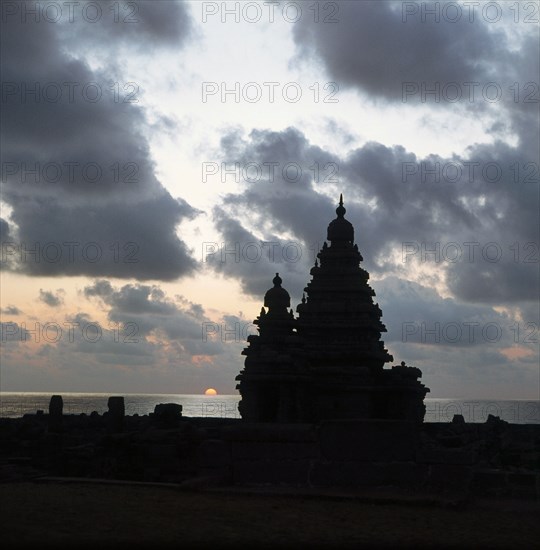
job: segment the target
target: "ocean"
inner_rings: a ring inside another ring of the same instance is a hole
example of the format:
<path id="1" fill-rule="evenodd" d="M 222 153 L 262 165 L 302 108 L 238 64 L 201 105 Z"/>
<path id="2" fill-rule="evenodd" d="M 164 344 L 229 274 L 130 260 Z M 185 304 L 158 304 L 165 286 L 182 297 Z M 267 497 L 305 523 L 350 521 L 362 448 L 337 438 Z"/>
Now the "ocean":
<path id="1" fill-rule="evenodd" d="M 425 422 L 450 422 L 455 414 L 462 414 L 466 422 L 484 423 L 490 413 L 508 422 L 518 424 L 540 424 L 540 402 L 527 400 L 499 400 L 445 399 L 425 398 L 426 409 Z M 183 415 L 194 417 L 240 418 L 237 407 L 240 397 L 236 395 L 223 395 L 211 396 L 187 394 L 124 394 L 126 415 L 145 415 L 153 412 L 155 405 L 161 403 L 180 403 L 183 407 Z M 38 409 L 47 412 L 52 393 L 14 392 L 0 392 L 0 417 L 20 417 L 27 413 L 35 414 Z M 108 396 L 121 394 L 101 393 L 71 393 L 63 392 L 64 414 L 90 414 L 93 410 L 101 414 L 107 411 Z"/>

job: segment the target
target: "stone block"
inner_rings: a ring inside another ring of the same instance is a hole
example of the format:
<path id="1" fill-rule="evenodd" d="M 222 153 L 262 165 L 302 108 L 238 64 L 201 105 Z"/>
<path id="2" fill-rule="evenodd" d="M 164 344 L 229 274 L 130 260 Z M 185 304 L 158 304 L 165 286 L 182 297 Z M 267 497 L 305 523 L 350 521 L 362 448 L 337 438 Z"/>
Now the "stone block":
<path id="1" fill-rule="evenodd" d="M 310 461 L 306 460 L 258 460 L 254 461 L 248 460 L 234 460 L 232 466 L 232 475 L 233 483 L 238 484 L 252 484 L 290 485 L 295 486 L 306 485 L 309 479 Z"/>
<path id="2" fill-rule="evenodd" d="M 319 453 L 319 449 L 316 442 L 291 441 L 231 441 L 231 451 L 233 459 L 262 460 L 290 460 L 309 459 L 318 457 Z"/>
<path id="3" fill-rule="evenodd" d="M 168 460 L 177 458 L 178 454 L 176 445 L 170 444 L 153 444 L 148 447 L 148 451 L 147 455 L 149 459 L 154 460 Z"/>
<path id="4" fill-rule="evenodd" d="M 394 487 L 411 489 L 421 486 L 425 483 L 428 473 L 428 466 L 417 464 L 413 462 L 387 462 L 374 463 L 354 461 L 316 461 L 311 471 L 310 483 L 314 486 L 327 487 L 359 488 Z"/>
<path id="5" fill-rule="evenodd" d="M 153 415 L 153 420 L 161 426 L 166 427 L 174 427 L 178 425 L 182 418 L 182 405 L 175 403 L 167 403 L 163 404 L 156 404 Z"/>
<path id="6" fill-rule="evenodd" d="M 223 469 L 229 466 L 231 462 L 231 453 L 230 444 L 221 440 L 215 439 L 207 439 L 209 440 L 202 441 L 197 450 L 197 460 L 200 468 L 208 468 Z"/>
<path id="7" fill-rule="evenodd" d="M 50 400 L 49 405 L 48 428 L 50 432 L 59 432 L 62 430 L 63 422 L 63 399 L 61 395 L 53 395 Z"/>
<path id="8" fill-rule="evenodd" d="M 279 441 L 286 442 L 313 441 L 317 441 L 317 433 L 314 425 L 310 424 L 284 424 L 262 423 L 242 423 L 223 427 L 222 432 L 223 439 L 233 441 Z"/>
<path id="9" fill-rule="evenodd" d="M 106 417 L 109 430 L 113 432 L 119 432 L 123 431 L 125 412 L 124 398 L 121 396 L 111 396 L 108 400 L 108 411 Z"/>
<path id="10" fill-rule="evenodd" d="M 61 395 L 53 395 L 50 400 L 49 405 L 49 416 L 62 416 L 63 412 L 63 399 Z"/>
<path id="11" fill-rule="evenodd" d="M 511 496 L 516 498 L 535 499 L 537 494 L 536 487 L 537 476 L 535 472 L 519 473 L 511 472 L 507 474 L 507 479 L 508 489 Z"/>
<path id="12" fill-rule="evenodd" d="M 350 460 L 370 462 L 385 461 L 407 461 L 415 459 L 417 440 L 417 432 L 415 424 L 409 422 L 388 420 L 337 420 L 322 422 L 320 428 L 320 437 L 321 453 L 324 458 L 331 460 L 346 461 Z"/>
<path id="13" fill-rule="evenodd" d="M 467 450 L 443 448 L 437 448 L 435 449 L 422 449 L 417 452 L 417 462 L 431 464 L 446 464 L 471 465 L 475 463 L 477 459 L 477 453 L 473 451 Z"/>
<path id="14" fill-rule="evenodd" d="M 117 417 L 121 417 L 125 416 L 125 412 L 124 397 L 122 396 L 111 396 L 108 400 L 108 410 L 110 415 Z"/>
<path id="15" fill-rule="evenodd" d="M 502 496 L 508 493 L 507 479 L 506 478 L 507 474 L 505 471 L 497 470 L 481 470 L 475 472 L 472 487 L 475 494 L 486 496 Z"/>
<path id="16" fill-rule="evenodd" d="M 470 492 L 473 481 L 473 469 L 471 466 L 458 464 L 434 464 L 429 467 L 429 473 L 426 482 L 427 488 L 433 492 L 454 495 L 467 496 Z"/>

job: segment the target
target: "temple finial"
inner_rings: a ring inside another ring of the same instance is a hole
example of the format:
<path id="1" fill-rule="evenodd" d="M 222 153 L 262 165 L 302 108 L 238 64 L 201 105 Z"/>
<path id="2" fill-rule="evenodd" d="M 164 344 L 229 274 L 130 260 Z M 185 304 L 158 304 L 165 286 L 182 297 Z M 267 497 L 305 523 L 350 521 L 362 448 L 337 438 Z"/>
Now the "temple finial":
<path id="1" fill-rule="evenodd" d="M 336 214 L 337 214 L 339 218 L 343 218 L 346 212 L 346 210 L 344 206 L 343 205 L 343 196 L 344 195 L 340 194 L 340 198 L 339 205 L 336 210 Z"/>
<path id="2" fill-rule="evenodd" d="M 272 282 L 276 286 L 281 286 L 282 282 L 283 282 L 279 275 L 279 273 L 276 273 L 276 275 Z"/>

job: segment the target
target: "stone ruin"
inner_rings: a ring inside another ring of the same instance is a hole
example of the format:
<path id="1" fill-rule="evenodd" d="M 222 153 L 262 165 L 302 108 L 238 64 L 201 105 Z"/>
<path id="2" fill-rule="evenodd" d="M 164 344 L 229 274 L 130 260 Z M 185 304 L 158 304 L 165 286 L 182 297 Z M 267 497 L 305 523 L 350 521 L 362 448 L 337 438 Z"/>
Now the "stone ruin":
<path id="1" fill-rule="evenodd" d="M 335 419 L 401 420 L 422 423 L 425 413 L 424 398 L 429 389 L 419 382 L 421 371 L 417 368 L 406 366 L 404 362 L 391 368 L 383 367 L 394 359 L 384 347 L 380 335 L 387 330 L 381 320 L 382 311 L 373 300 L 375 293 L 368 283 L 369 273 L 360 266 L 363 258 L 354 239 L 354 227 L 344 216 L 346 212 L 341 195 L 336 218 L 328 226 L 327 239 L 330 245 L 325 242 L 311 271 L 312 278 L 297 309 L 298 318 L 290 308 L 290 295 L 282 286 L 282 280 L 277 273 L 273 281 L 274 286 L 266 293 L 260 315 L 254 322 L 260 334 L 248 336 L 249 346 L 242 352 L 246 356 L 244 368 L 236 378 L 242 398 L 239 407 L 242 418 L 250 422 L 313 423 Z"/>
<path id="2" fill-rule="evenodd" d="M 336 219 L 328 226 L 328 242 L 323 244 L 295 318 L 290 306 L 290 297 L 277 273 L 256 323 L 260 334 L 249 336 L 244 369 L 237 376 L 242 419 L 183 417 L 181 405 L 173 403 L 158 404 L 150 415 L 125 415 L 124 397 L 111 396 L 105 414 L 65 415 L 61 395 L 52 396 L 48 413 L 0 419 L 0 481 L 31 479 L 44 476 L 83 477 L 176 483 L 187 488 L 214 486 L 275 486 L 301 488 L 310 491 L 379 489 L 397 494 L 435 495 L 445 501 L 461 502 L 471 496 L 540 499 L 540 424 L 510 424 L 490 415 L 486 424 L 468 424 L 457 414 L 452 423 L 424 422 L 426 387 L 419 382 L 421 370 L 401 364 L 388 368 L 384 365 L 393 361 L 380 338 L 385 329 L 380 308 L 373 300 L 375 293 L 368 284 L 369 275 L 360 265 L 362 257 L 354 240 L 354 228 L 344 217 L 345 209 L 341 198 Z"/>

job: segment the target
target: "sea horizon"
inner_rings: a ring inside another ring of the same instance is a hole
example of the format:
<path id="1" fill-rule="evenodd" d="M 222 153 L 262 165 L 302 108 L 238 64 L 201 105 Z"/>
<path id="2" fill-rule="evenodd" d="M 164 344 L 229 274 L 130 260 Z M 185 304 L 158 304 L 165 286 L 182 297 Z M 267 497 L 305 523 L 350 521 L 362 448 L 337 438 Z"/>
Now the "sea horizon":
<path id="1" fill-rule="evenodd" d="M 156 404 L 163 403 L 177 403 L 182 405 L 184 417 L 206 417 L 239 418 L 238 403 L 241 397 L 237 394 L 219 394 L 215 395 L 195 394 L 110 392 L 24 392 L 10 391 L 0 393 L 0 418 L 15 418 L 41 410 L 46 413 L 51 395 L 63 395 L 64 414 L 89 414 L 95 411 L 101 415 L 108 410 L 107 401 L 110 396 L 119 395 L 124 396 L 126 415 L 146 415 L 153 412 Z M 482 399 L 460 398 L 431 398 L 425 398 L 426 412 L 423 422 L 451 422 L 455 414 L 461 414 L 467 423 L 484 423 L 490 414 L 510 423 L 521 424 L 540 424 L 540 402 L 528 399 Z"/>

